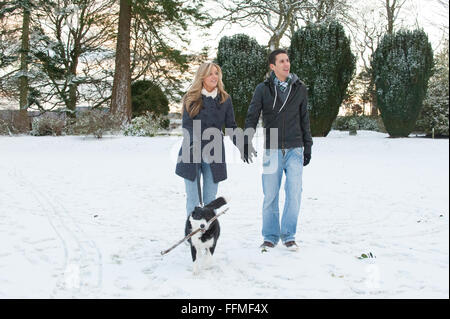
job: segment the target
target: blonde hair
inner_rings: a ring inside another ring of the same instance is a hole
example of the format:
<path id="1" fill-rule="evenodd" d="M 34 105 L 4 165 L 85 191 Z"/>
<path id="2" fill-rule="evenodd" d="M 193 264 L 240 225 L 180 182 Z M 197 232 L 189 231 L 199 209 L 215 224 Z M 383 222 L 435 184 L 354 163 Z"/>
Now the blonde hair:
<path id="1" fill-rule="evenodd" d="M 183 104 L 183 111 L 187 111 L 190 117 L 193 118 L 199 113 L 203 106 L 202 99 L 203 80 L 210 75 L 212 67 L 216 68 L 218 72 L 218 83 L 217 85 L 218 93 L 221 97 L 220 103 L 224 103 L 227 99 L 229 95 L 224 89 L 224 86 L 222 80 L 222 70 L 217 64 L 213 63 L 202 63 L 199 67 L 195 75 L 193 82 L 188 90 L 184 96 L 182 100 Z"/>

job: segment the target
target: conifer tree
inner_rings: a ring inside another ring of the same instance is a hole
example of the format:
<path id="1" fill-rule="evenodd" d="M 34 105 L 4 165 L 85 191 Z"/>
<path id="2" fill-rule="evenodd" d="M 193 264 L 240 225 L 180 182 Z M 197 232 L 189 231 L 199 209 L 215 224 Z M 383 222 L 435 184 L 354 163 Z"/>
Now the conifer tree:
<path id="1" fill-rule="evenodd" d="M 244 128 L 247 112 L 254 90 L 258 83 L 262 82 L 268 69 L 267 58 L 267 54 L 265 48 L 259 45 L 255 39 L 243 34 L 237 34 L 230 37 L 222 37 L 219 43 L 217 55 L 217 62 L 221 68 L 223 73 L 223 81 L 226 91 L 231 95 L 237 124 L 239 127 Z"/>
<path id="2" fill-rule="evenodd" d="M 375 82 L 378 106 L 385 128 L 391 137 L 406 137 L 411 133 L 414 128 L 425 98 L 429 79 L 432 73 L 433 63 L 433 52 L 426 33 L 422 30 L 402 30 L 392 34 L 387 34 L 383 37 L 372 58 L 372 65 Z"/>
<path id="3" fill-rule="evenodd" d="M 449 136 L 449 43 L 447 39 L 442 50 L 435 56 L 435 67 L 433 76 L 430 79 L 426 97 L 424 101 L 422 111 L 416 124 L 419 129 L 427 134 L 427 136 L 440 136 Z"/>
<path id="4" fill-rule="evenodd" d="M 289 50 L 289 55 L 291 63 L 291 72 L 296 73 L 308 88 L 308 104 L 312 136 L 327 136 L 338 113 L 341 105 L 346 95 L 347 88 L 354 74 L 356 58 L 351 51 L 349 38 L 347 37 L 341 24 L 335 21 L 324 23 L 310 24 L 300 29 L 294 33 Z"/>

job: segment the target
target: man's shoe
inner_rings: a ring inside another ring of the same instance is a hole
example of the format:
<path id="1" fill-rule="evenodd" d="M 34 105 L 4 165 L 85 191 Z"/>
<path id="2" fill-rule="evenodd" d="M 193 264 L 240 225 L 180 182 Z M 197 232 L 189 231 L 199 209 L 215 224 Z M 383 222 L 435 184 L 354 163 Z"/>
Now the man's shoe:
<path id="1" fill-rule="evenodd" d="M 284 244 L 288 249 L 288 250 L 292 251 L 296 251 L 298 250 L 298 246 L 295 241 L 287 241 L 289 242 L 285 242 Z"/>
<path id="2" fill-rule="evenodd" d="M 268 241 L 264 241 L 262 245 L 260 247 L 262 252 L 267 252 L 269 248 L 270 249 L 275 247 L 275 245 L 274 244 Z"/>

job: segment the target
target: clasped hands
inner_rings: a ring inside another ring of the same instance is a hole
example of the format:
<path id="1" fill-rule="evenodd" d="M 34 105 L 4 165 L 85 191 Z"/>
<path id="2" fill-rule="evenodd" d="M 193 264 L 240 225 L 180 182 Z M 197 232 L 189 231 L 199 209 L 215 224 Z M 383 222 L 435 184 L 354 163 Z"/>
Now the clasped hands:
<path id="1" fill-rule="evenodd" d="M 248 163 L 248 164 L 253 162 L 252 158 L 257 156 L 257 153 L 252 144 L 253 143 L 245 143 L 244 146 L 243 150 L 241 153 L 241 157 L 244 162 Z M 309 163 L 311 159 L 311 155 L 309 154 L 304 154 L 303 165 L 303 166 L 307 166 Z"/>

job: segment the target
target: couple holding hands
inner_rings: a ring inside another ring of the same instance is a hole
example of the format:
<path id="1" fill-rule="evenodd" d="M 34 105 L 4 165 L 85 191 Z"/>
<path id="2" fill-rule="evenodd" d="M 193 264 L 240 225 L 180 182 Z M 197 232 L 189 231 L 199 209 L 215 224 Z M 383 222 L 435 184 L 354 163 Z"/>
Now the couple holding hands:
<path id="1" fill-rule="evenodd" d="M 290 64 L 287 51 L 278 48 L 269 54 L 268 62 L 271 70 L 270 76 L 256 87 L 248 111 L 245 122 L 245 132 L 253 132 L 244 136 L 233 133 L 238 131 L 231 99 L 223 87 L 221 67 L 213 63 L 205 63 L 200 66 L 192 84 L 183 98 L 183 109 L 182 126 L 185 133 L 176 168 L 176 174 L 184 178 L 187 199 L 186 208 L 188 216 L 202 200 L 207 204 L 216 198 L 219 183 L 227 178 L 222 128 L 226 128 L 225 132 L 239 149 L 243 160 L 249 164 L 256 153 L 252 145 L 252 138 L 262 111 L 265 140 L 264 144 L 262 181 L 264 197 L 262 214 L 263 218 L 262 232 L 263 240 L 261 248 L 273 248 L 280 240 L 290 250 L 298 250 L 295 238 L 301 200 L 303 167 L 310 163 L 312 142 L 307 104 L 307 87 L 295 74 L 290 73 Z M 284 171 L 285 177 L 285 203 L 280 224 L 279 201 L 279 192 Z M 203 178 L 203 198 L 197 183 L 201 174 Z M 209 150 L 212 138 L 218 147 Z"/>

